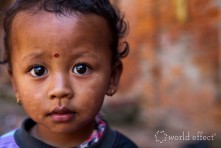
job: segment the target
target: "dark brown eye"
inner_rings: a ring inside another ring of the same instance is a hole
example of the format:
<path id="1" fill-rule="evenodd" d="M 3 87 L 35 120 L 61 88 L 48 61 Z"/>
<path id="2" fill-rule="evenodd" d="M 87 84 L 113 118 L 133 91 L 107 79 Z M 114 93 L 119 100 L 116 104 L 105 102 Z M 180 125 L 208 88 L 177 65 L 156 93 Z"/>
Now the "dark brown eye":
<path id="1" fill-rule="evenodd" d="M 74 66 L 72 70 L 72 72 L 78 75 L 86 75 L 90 73 L 91 71 L 90 67 L 85 64 L 78 64 Z"/>
<path id="2" fill-rule="evenodd" d="M 44 66 L 38 65 L 39 66 L 34 66 L 31 70 L 30 72 L 32 76 L 37 77 L 41 77 L 47 75 L 48 71 L 47 70 Z"/>

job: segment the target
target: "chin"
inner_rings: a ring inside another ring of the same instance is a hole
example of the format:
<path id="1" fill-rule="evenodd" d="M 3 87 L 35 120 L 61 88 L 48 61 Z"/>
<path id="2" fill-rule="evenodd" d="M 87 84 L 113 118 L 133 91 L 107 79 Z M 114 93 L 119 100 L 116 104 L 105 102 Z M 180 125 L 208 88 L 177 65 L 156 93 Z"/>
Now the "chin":
<path id="1" fill-rule="evenodd" d="M 56 133 L 59 133 L 66 134 L 64 133 L 68 134 L 78 131 L 79 128 L 75 126 L 71 125 L 73 126 L 69 125 L 66 125 L 62 124 L 64 125 L 59 125 L 51 127 L 48 127 L 49 130 Z"/>

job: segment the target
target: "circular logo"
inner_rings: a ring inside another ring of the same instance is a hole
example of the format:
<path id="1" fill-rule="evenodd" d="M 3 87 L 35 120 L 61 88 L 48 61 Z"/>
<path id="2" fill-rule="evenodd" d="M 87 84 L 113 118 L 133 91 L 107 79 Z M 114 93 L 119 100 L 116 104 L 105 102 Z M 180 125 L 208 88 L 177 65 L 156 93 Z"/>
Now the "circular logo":
<path id="1" fill-rule="evenodd" d="M 165 131 L 157 131 L 155 135 L 156 142 L 163 143 L 167 141 L 167 135 Z"/>

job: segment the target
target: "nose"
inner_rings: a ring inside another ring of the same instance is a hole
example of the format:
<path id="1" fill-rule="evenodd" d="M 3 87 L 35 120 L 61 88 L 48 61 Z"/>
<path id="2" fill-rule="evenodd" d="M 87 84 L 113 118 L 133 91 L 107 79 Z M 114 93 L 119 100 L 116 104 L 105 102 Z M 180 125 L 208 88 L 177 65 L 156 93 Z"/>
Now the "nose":
<path id="1" fill-rule="evenodd" d="M 73 96 L 74 95 L 72 87 L 71 82 L 68 78 L 69 77 L 62 74 L 57 74 L 53 76 L 52 76 L 49 83 L 50 83 L 50 85 L 48 93 L 48 97 L 51 99 L 71 99 Z"/>

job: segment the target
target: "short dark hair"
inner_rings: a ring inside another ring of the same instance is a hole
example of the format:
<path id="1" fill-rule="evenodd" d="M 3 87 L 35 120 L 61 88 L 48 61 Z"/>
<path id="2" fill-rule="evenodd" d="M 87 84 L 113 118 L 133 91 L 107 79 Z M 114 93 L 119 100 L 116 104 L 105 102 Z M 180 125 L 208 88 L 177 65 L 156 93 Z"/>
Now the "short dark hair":
<path id="1" fill-rule="evenodd" d="M 41 10 L 57 14 L 62 14 L 64 15 L 75 12 L 79 12 L 83 14 L 93 14 L 98 15 L 104 18 L 107 22 L 109 26 L 112 37 L 111 43 L 112 57 L 112 62 L 114 63 L 122 58 L 127 56 L 129 52 L 129 46 L 128 42 L 123 42 L 125 45 L 123 50 L 121 51 L 118 50 L 119 43 L 120 39 L 124 37 L 127 31 L 127 24 L 123 17 L 117 9 L 113 7 L 109 0 L 16 0 L 11 7 L 7 11 L 6 9 L 4 20 L 4 29 L 5 33 L 4 40 L 4 57 L 3 61 L 0 62 L 3 63 L 8 63 L 11 68 L 11 59 L 10 55 L 11 49 L 10 41 L 9 41 L 11 25 L 14 18 L 19 12 L 26 11 L 30 11 L 37 12 Z"/>

